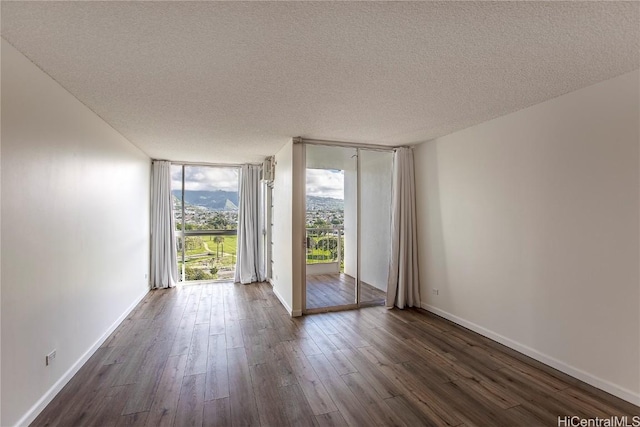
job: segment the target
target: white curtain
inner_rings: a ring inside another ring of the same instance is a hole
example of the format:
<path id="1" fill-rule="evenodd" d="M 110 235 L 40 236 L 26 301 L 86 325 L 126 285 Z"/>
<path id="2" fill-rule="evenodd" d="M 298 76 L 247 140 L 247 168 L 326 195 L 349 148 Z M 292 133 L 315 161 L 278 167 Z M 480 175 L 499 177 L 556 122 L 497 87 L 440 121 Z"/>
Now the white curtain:
<path id="1" fill-rule="evenodd" d="M 393 172 L 392 226 L 391 231 L 392 249 L 390 262 L 386 305 L 390 308 L 395 305 L 400 308 L 420 306 L 417 235 L 416 229 L 415 183 L 414 172 L 413 153 L 411 148 L 398 148 L 394 155 Z"/>
<path id="2" fill-rule="evenodd" d="M 262 236 L 262 231 L 260 227 L 260 175 L 261 167 L 253 165 L 243 165 L 240 174 L 238 231 L 237 248 L 237 257 L 235 275 L 235 282 L 246 284 L 265 280 L 260 274 L 260 243 Z"/>
<path id="3" fill-rule="evenodd" d="M 151 283 L 153 288 L 166 288 L 175 286 L 178 279 L 177 254 L 173 209 L 173 203 L 171 191 L 171 172 L 170 161 L 154 161 L 152 168 L 151 228 Z"/>

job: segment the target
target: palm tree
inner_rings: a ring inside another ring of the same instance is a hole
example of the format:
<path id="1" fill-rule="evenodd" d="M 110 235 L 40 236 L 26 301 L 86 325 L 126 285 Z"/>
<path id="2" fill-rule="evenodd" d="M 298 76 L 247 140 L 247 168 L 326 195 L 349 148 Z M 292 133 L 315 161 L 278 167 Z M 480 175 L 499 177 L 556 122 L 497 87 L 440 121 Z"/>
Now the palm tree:
<path id="1" fill-rule="evenodd" d="M 220 256 L 218 250 L 221 244 L 222 244 L 222 255 L 224 255 L 224 245 L 223 247 L 224 238 L 220 236 L 216 236 L 215 238 L 214 236 L 214 241 L 216 244 L 216 256 L 219 260 Z"/>

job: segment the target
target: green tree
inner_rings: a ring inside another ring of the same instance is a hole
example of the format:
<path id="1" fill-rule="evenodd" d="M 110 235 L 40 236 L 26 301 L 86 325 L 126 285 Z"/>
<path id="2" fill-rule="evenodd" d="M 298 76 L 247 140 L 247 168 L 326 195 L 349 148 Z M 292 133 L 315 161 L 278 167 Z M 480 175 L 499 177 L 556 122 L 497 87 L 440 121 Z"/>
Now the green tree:
<path id="1" fill-rule="evenodd" d="M 185 238 L 185 246 L 186 250 L 195 250 L 199 249 L 203 247 L 203 241 L 201 237 L 197 236 L 189 236 Z"/>
<path id="2" fill-rule="evenodd" d="M 229 222 L 225 216 L 221 213 L 218 212 L 211 218 L 207 221 L 207 228 L 212 229 L 220 230 L 229 228 Z"/>
<path id="3" fill-rule="evenodd" d="M 213 276 L 203 269 L 195 268 L 187 266 L 185 269 L 185 280 L 209 280 L 214 278 Z"/>
<path id="4" fill-rule="evenodd" d="M 321 218 L 316 218 L 313 224 L 315 228 L 323 228 L 328 226 L 330 224 Z"/>
<path id="5" fill-rule="evenodd" d="M 222 255 L 224 255 L 224 238 L 220 236 L 215 236 L 214 239 L 214 243 L 216 243 L 216 256 L 219 260 L 220 257 L 219 252 L 219 248 L 221 244 L 222 246 Z"/>
<path id="6" fill-rule="evenodd" d="M 327 237 L 322 237 L 317 240 L 315 248 L 330 252 L 331 259 L 337 259 L 338 238 L 329 236 Z"/>
<path id="7" fill-rule="evenodd" d="M 195 225 L 187 223 L 186 225 L 185 223 L 185 230 L 193 230 Z M 177 222 L 176 225 L 176 230 L 182 230 L 182 222 Z"/>

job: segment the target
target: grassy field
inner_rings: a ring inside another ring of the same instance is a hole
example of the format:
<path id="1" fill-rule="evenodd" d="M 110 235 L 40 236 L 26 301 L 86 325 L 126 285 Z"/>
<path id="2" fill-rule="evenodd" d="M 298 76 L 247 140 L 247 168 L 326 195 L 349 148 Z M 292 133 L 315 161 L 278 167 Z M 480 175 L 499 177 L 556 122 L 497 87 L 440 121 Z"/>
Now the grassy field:
<path id="1" fill-rule="evenodd" d="M 220 236 L 225 240 L 219 244 L 215 242 L 216 236 L 192 236 L 187 238 L 185 256 L 186 280 L 204 280 L 227 279 L 232 278 L 235 268 L 237 245 L 237 236 Z M 182 255 L 180 251 L 178 254 L 178 261 L 179 271 L 182 272 Z"/>

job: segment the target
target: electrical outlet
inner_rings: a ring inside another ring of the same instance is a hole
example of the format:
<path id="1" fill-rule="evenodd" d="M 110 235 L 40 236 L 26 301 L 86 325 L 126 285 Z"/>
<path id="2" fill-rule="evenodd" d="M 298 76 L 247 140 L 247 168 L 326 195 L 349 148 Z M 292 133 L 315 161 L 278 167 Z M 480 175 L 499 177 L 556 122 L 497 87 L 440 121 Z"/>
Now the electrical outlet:
<path id="1" fill-rule="evenodd" d="M 432 289 L 432 294 L 435 295 L 439 295 L 439 289 Z"/>
<path id="2" fill-rule="evenodd" d="M 45 356 L 45 365 L 48 366 L 52 364 L 55 360 L 56 356 L 56 350 L 53 350 L 52 352 Z"/>
<path id="3" fill-rule="evenodd" d="M 146 272 L 144 275 L 144 279 L 147 279 L 148 278 L 148 274 Z"/>

